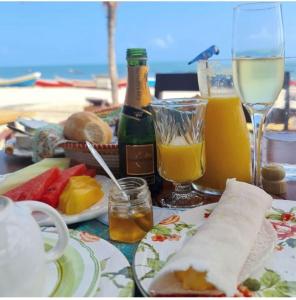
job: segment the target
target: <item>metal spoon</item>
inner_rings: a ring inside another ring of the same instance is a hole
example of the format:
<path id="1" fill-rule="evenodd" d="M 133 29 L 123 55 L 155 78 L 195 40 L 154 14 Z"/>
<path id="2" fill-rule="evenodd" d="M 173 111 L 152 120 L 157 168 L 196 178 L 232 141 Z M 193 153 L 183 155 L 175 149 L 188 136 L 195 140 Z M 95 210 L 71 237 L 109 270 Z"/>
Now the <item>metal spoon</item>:
<path id="1" fill-rule="evenodd" d="M 107 165 L 102 157 L 96 150 L 90 142 L 86 141 L 86 144 L 89 150 L 93 156 L 96 160 L 101 166 L 113 181 L 120 191 L 123 193 L 124 196 L 128 201 L 129 197 L 120 185 L 116 179 L 112 172 Z"/>

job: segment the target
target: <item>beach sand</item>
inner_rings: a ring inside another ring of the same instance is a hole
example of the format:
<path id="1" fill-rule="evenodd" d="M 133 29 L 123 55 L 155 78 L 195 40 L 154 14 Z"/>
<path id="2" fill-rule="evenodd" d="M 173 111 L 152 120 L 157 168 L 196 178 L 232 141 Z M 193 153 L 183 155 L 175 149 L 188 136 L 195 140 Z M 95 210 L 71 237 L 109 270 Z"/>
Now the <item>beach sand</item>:
<path id="1" fill-rule="evenodd" d="M 85 99 L 89 98 L 102 99 L 110 103 L 112 103 L 110 90 L 85 88 L 63 87 L 53 87 L 49 88 L 39 87 L 15 87 L 13 88 L 0 88 L 0 124 L 2 124 L 23 115 L 28 116 L 32 115 L 35 118 L 45 120 L 51 122 L 60 122 L 66 119 L 74 112 L 83 111 L 85 107 L 91 104 Z M 169 91 L 162 94 L 163 98 L 178 97 L 192 97 L 196 93 L 190 92 L 169 92 Z M 283 109 L 285 94 L 283 90 L 274 106 Z M 125 99 L 126 88 L 119 88 L 119 97 L 118 101 L 121 105 Z M 290 90 L 291 94 L 295 94 L 295 88 L 293 86 Z M 154 95 L 154 88 L 151 88 L 151 95 Z"/>
<path id="2" fill-rule="evenodd" d="M 103 99 L 112 104 L 111 90 L 85 88 L 63 87 L 52 87 L 48 88 L 42 87 L 13 87 L 9 88 L 0 88 L 0 125 L 1 123 L 1 114 L 3 119 L 4 119 L 5 111 L 8 111 L 12 119 L 22 114 L 34 114 L 34 118 L 45 120 L 51 122 L 59 122 L 64 120 L 74 112 L 83 111 L 85 107 L 91 104 L 85 99 L 90 98 Z M 163 93 L 163 98 L 178 97 L 190 97 L 194 96 L 195 92 L 172 92 L 168 91 Z M 119 97 L 118 101 L 120 104 L 124 103 L 126 88 L 124 87 L 119 88 Z M 151 95 L 154 96 L 154 88 L 150 88 Z M 8 120 L 6 115 L 5 120 Z"/>
<path id="3" fill-rule="evenodd" d="M 91 104 L 85 99 L 90 98 L 102 99 L 111 103 L 111 94 L 110 90 L 65 87 L 61 88 L 23 87 L 16 87 L 14 88 L 0 88 L 0 117 L 4 118 L 4 113 L 6 110 L 10 112 L 13 117 L 15 111 L 17 116 L 18 115 L 30 113 L 34 112 L 35 118 L 46 120 L 52 122 L 59 122 L 63 120 L 73 113 L 79 111 L 83 111 L 84 107 Z M 123 103 L 126 91 L 124 87 L 119 90 L 119 103 Z"/>

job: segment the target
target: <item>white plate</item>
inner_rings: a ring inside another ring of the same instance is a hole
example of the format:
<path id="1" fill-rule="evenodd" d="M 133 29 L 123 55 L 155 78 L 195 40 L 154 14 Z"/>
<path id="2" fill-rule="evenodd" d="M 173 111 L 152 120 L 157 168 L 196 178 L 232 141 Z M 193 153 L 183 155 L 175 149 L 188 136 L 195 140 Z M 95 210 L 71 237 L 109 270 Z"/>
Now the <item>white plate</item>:
<path id="1" fill-rule="evenodd" d="M 269 297 L 296 296 L 296 224 L 296 201 L 280 200 L 273 200 L 273 209 L 268 213 L 267 217 L 272 223 L 278 234 L 278 242 L 271 257 L 265 262 L 263 267 L 258 269 L 242 287 L 238 291 L 238 295 L 242 296 L 242 289 L 244 292 L 243 296 Z M 194 216 L 189 210 L 183 213 L 179 214 L 172 212 L 172 216 L 161 222 L 152 229 L 139 244 L 134 258 L 133 267 L 136 282 L 143 295 L 148 296 L 148 289 L 155 275 L 166 263 L 171 256 L 180 249 L 188 237 L 194 235 L 198 227 L 202 225 L 208 215 L 214 208 L 217 204 L 209 204 L 194 210 Z"/>
<path id="2" fill-rule="evenodd" d="M 105 176 L 101 175 L 97 175 L 95 178 L 101 183 L 104 194 L 103 198 L 96 204 L 85 210 L 79 214 L 71 215 L 66 215 L 60 212 L 64 220 L 68 225 L 76 223 L 93 219 L 98 217 L 107 213 L 108 209 L 108 202 L 109 192 L 112 185 L 112 180 Z M 48 216 L 40 212 L 37 212 L 33 214 L 36 220 L 40 226 L 52 226 L 54 225 L 51 220 Z M 8 174 L 0 175 L 0 184 L 5 178 Z"/>
<path id="3" fill-rule="evenodd" d="M 8 139 L 5 143 L 5 148 L 8 146 L 12 146 L 13 148 L 13 150 L 12 155 L 19 157 L 28 158 L 32 158 L 33 156 L 33 151 L 29 149 L 17 148 L 15 145 L 15 138 L 10 138 L 12 139 Z M 55 150 L 55 154 L 56 156 L 63 155 L 64 153 L 64 149 L 62 148 L 56 148 Z"/>
<path id="4" fill-rule="evenodd" d="M 100 266 L 101 266 L 98 256 L 94 252 L 92 248 L 82 241 L 71 234 L 69 243 L 62 257 L 56 261 L 47 264 L 47 275 L 44 290 L 44 296 L 59 297 L 81 297 L 94 296 L 98 288 L 101 274 Z M 54 232 L 42 232 L 45 242 L 45 247 L 48 248 L 54 245 L 57 239 L 57 234 Z"/>
<path id="5" fill-rule="evenodd" d="M 98 261 L 100 266 L 100 280 L 95 289 L 91 288 L 92 292 L 91 295 L 97 297 L 132 297 L 134 294 L 134 282 L 132 278 L 132 272 L 131 267 L 124 255 L 114 246 L 105 240 L 95 235 L 88 233 L 74 230 L 70 230 L 70 247 L 73 247 L 76 252 L 92 253 L 92 257 Z M 85 279 L 87 275 L 90 280 L 88 283 L 80 284 L 81 287 L 85 290 L 89 289 L 91 280 L 94 276 L 93 275 L 92 267 L 85 266 L 84 270 L 86 274 L 80 273 L 80 278 Z M 57 282 L 57 272 L 51 272 L 50 279 L 47 285 L 47 290 L 52 291 L 55 282 Z M 77 269 L 77 262 L 73 255 L 72 256 L 66 251 L 65 256 L 68 260 L 68 264 L 73 266 L 73 270 Z M 54 228 L 44 228 L 44 233 L 46 238 L 51 237 L 57 239 L 57 235 Z M 73 278 L 68 278 L 66 288 L 70 289 L 73 279 L 75 279 L 73 273 Z M 77 295 L 72 286 L 72 297 Z M 61 290 L 58 294 L 54 294 L 54 296 L 61 296 Z M 80 296 L 87 296 L 80 292 Z"/>
<path id="6" fill-rule="evenodd" d="M 101 215 L 105 214 L 108 210 L 108 202 L 109 192 L 112 185 L 112 181 L 108 177 L 101 175 L 97 175 L 95 178 L 101 183 L 104 194 L 103 198 L 96 204 L 78 214 L 72 215 L 66 215 L 60 212 L 67 225 L 72 224 L 84 221 L 93 219 Z M 34 217 L 37 221 L 39 225 L 44 226 L 52 226 L 53 224 L 50 218 L 44 214 L 40 212 L 34 213 Z"/>

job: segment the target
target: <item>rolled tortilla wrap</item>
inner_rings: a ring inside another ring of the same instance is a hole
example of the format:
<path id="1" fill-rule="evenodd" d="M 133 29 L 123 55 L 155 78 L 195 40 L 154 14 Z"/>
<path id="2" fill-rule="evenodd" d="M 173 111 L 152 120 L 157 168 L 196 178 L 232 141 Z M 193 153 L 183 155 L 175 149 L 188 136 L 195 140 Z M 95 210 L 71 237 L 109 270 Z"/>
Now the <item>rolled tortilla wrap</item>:
<path id="1" fill-rule="evenodd" d="M 202 290 L 202 294 L 210 294 L 215 295 L 219 291 L 229 296 L 233 296 L 237 290 L 237 285 L 248 276 L 251 270 L 255 268 L 258 263 L 265 253 L 272 252 L 276 237 L 273 229 L 269 222 L 265 220 L 265 212 L 271 207 L 272 197 L 258 187 L 231 179 L 227 181 L 225 191 L 216 207 L 208 219 L 198 230 L 195 236 L 190 239 L 179 252 L 174 255 L 159 273 L 155 277 L 150 287 L 150 291 L 151 295 L 172 294 L 199 294 L 199 291 L 195 291 L 184 289 L 176 276 L 176 272 L 181 271 L 186 271 L 190 268 L 197 272 L 203 272 L 207 283 L 215 287 L 215 291 L 211 290 L 208 292 Z M 261 240 L 258 242 L 259 235 Z"/>

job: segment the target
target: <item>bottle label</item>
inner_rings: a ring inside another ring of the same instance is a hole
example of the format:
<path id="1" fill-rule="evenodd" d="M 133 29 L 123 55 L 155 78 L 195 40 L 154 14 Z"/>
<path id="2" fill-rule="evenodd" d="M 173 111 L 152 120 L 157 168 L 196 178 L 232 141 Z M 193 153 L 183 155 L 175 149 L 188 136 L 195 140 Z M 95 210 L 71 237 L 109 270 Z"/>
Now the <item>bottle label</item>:
<path id="1" fill-rule="evenodd" d="M 153 174 L 155 170 L 154 161 L 154 145 L 152 144 L 147 144 L 143 145 L 126 145 L 126 171 L 127 175 L 146 175 Z"/>
<path id="2" fill-rule="evenodd" d="M 124 105 L 122 112 L 126 117 L 134 119 L 139 121 L 149 116 L 151 116 L 151 112 L 146 108 L 137 108 L 130 106 Z"/>
<path id="3" fill-rule="evenodd" d="M 138 67 L 128 67 L 128 83 L 126 96 L 125 100 L 125 104 L 132 107 L 139 108 L 144 107 L 150 104 L 151 100 L 151 97 L 149 88 L 147 84 L 148 70 L 147 66 L 142 66 Z"/>

